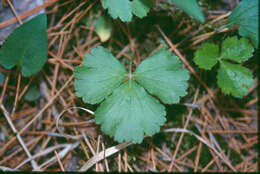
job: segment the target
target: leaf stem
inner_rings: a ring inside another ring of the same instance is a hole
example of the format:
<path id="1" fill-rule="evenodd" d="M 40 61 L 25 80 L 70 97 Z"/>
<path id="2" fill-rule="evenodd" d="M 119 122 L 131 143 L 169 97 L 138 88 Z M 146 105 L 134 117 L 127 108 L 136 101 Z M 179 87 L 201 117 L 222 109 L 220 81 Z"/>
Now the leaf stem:
<path id="1" fill-rule="evenodd" d="M 132 85 L 132 64 L 133 60 L 131 57 L 129 68 L 128 79 L 129 77 L 129 86 L 131 89 Z"/>

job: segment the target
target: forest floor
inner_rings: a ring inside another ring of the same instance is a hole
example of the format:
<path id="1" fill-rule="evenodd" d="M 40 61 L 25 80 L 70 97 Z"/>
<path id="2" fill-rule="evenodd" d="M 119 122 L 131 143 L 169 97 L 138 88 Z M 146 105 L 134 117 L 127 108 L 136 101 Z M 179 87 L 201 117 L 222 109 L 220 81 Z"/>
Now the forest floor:
<path id="1" fill-rule="evenodd" d="M 0 66 L 0 72 L 4 75 L 4 79 L 0 82 L 0 102 L 1 106 L 0 119 L 0 170 L 23 171 L 39 170 L 44 171 L 106 171 L 143 172 L 147 171 L 160 172 L 166 171 L 179 172 L 197 171 L 204 172 L 256 172 L 258 168 L 258 116 L 257 78 L 246 96 L 240 99 L 223 94 L 216 84 L 216 70 L 210 71 L 200 70 L 193 62 L 194 52 L 205 42 L 221 43 L 228 36 L 237 35 L 237 28 L 225 28 L 218 31 L 213 30 L 224 24 L 232 9 L 237 5 L 238 1 L 234 0 L 226 0 L 210 2 L 204 0 L 200 1 L 207 21 L 203 24 L 199 23 L 181 11 L 173 7 L 166 10 L 157 1 L 148 16 L 143 19 L 135 18 L 132 23 L 124 23 L 117 19 L 113 21 L 113 34 L 107 42 L 101 42 L 95 31 L 95 16 L 105 12 L 99 1 L 84 0 L 80 1 L 70 0 L 65 1 L 47 0 L 42 4 L 18 13 L 18 17 L 13 16 L 0 22 L 0 29 L 3 42 L 9 33 L 3 33 L 2 29 L 16 23 L 18 18 L 23 19 L 45 9 L 48 19 L 48 59 L 40 73 L 28 78 L 22 77 L 20 72 L 14 69 L 7 70 Z M 135 67 L 146 57 L 165 45 L 182 60 L 191 75 L 189 82 L 188 95 L 182 98 L 180 104 L 166 105 L 167 111 L 167 121 L 161 128 L 160 132 L 151 137 L 146 137 L 141 144 L 119 143 L 100 131 L 100 126 L 93 121 L 94 115 L 78 107 L 82 107 L 94 112 L 97 106 L 83 103 L 81 98 L 76 97 L 73 84 L 74 78 L 74 68 L 82 63 L 85 54 L 98 45 L 102 45 L 110 50 L 122 63 L 135 56 L 133 63 Z M 256 77 L 258 67 L 256 55 L 245 64 Z M 34 101 L 27 101 L 24 96 L 33 85 L 38 93 L 32 95 L 40 95 Z M 18 133 L 14 132 L 4 115 L 9 117 Z M 60 120 L 59 127 L 55 126 L 58 118 Z M 20 137 L 26 147 L 21 145 Z M 7 2 L 4 8 L 10 8 Z"/>

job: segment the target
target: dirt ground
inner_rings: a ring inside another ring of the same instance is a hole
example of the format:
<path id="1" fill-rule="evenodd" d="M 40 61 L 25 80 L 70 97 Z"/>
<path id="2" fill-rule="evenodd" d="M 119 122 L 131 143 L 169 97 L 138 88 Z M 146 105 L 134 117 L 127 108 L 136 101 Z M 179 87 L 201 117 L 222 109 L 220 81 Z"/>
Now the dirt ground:
<path id="1" fill-rule="evenodd" d="M 15 17 L 8 0 L 1 0 L 0 5 L 0 46 L 11 31 L 18 26 L 17 18 L 28 20 L 33 15 L 45 12 L 48 18 L 48 59 L 41 72 L 30 77 L 22 77 L 20 72 L 14 68 L 10 70 L 4 69 L 0 64 L 0 91 L 1 95 L 0 100 L 1 109 L 0 116 L 0 170 L 7 171 L 83 171 L 154 172 L 162 172 L 166 171 L 175 172 L 258 172 L 258 116 L 257 78 L 254 79 L 254 86 L 250 88 L 248 94 L 241 99 L 223 94 L 216 84 L 216 69 L 207 72 L 199 69 L 193 62 L 194 52 L 205 42 L 220 43 L 228 36 L 233 36 L 239 34 L 237 28 L 225 28 L 218 31 L 214 30 L 224 24 L 233 9 L 240 2 L 236 0 L 223 0 L 215 1 L 199 0 L 207 21 L 203 25 L 186 14 L 161 0 L 155 0 L 155 5 L 144 19 L 134 18 L 131 23 L 123 23 L 119 19 L 113 20 L 113 30 L 112 35 L 108 41 L 102 43 L 95 31 L 95 22 L 96 16 L 105 13 L 99 1 L 81 0 L 52 0 L 32 1 L 26 0 L 18 2 L 14 0 L 11 2 L 19 17 Z M 76 97 L 73 85 L 74 77 L 74 68 L 82 63 L 85 54 L 99 45 L 108 48 L 123 64 L 134 56 L 133 67 L 134 69 L 141 61 L 163 46 L 168 46 L 170 50 L 180 58 L 191 75 L 189 82 L 188 95 L 182 98 L 180 104 L 170 105 L 165 105 L 167 110 L 167 121 L 161 128 L 160 132 L 151 137 L 146 137 L 141 144 L 119 143 L 100 131 L 100 126 L 95 124 L 93 113 L 98 106 L 84 103 L 81 98 Z M 31 86 L 37 86 L 39 98 L 28 102 L 24 97 Z M 245 64 L 256 77 L 258 67 L 256 55 Z M 59 119 L 59 127 L 55 126 Z M 14 125 L 14 129 L 10 126 L 10 122 Z M 6 117 L 10 118 L 9 122 Z"/>

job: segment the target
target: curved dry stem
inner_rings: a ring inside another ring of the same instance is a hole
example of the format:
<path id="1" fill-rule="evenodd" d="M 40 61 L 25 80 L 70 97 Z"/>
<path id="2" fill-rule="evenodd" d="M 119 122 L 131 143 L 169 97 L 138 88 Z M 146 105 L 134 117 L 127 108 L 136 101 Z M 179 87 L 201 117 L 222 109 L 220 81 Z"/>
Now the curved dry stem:
<path id="1" fill-rule="evenodd" d="M 81 107 L 69 107 L 71 108 L 67 108 L 67 109 L 62 111 L 58 116 L 56 120 L 56 127 L 60 134 L 65 137 L 68 138 L 79 140 L 78 139 L 82 137 L 78 136 L 75 136 L 67 134 L 64 134 L 62 130 L 61 130 L 59 126 L 59 122 L 63 114 L 67 111 L 71 109 L 75 109 L 75 108 L 84 110 L 85 111 L 93 115 L 94 115 L 94 112 L 88 109 Z M 92 120 L 88 120 L 87 123 L 94 121 L 91 119 Z"/>

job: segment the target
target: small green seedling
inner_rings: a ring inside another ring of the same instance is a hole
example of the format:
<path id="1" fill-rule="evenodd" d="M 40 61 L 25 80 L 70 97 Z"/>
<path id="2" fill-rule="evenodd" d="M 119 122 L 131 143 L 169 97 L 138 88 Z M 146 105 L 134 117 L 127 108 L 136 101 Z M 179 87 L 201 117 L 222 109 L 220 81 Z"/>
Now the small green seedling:
<path id="1" fill-rule="evenodd" d="M 94 104 L 102 102 L 95 112 L 95 122 L 101 125 L 102 131 L 111 136 L 114 136 L 115 140 L 120 142 L 124 141 L 137 143 L 141 143 L 145 134 L 151 136 L 160 130 L 160 126 L 162 126 L 166 120 L 165 116 L 166 114 L 165 107 L 156 99 L 150 95 L 156 96 L 163 102 L 169 104 L 178 103 L 181 96 L 186 96 L 186 90 L 188 86 L 187 81 L 189 78 L 189 74 L 187 70 L 183 68 L 181 63 L 178 57 L 173 55 L 165 49 L 162 49 L 143 61 L 136 69 L 135 73 L 128 73 L 122 64 L 106 49 L 100 46 L 91 50 L 91 54 L 86 54 L 83 65 L 75 68 L 75 80 L 74 84 L 77 96 L 82 97 L 84 102 Z"/>
<path id="2" fill-rule="evenodd" d="M 34 84 L 32 85 L 31 85 L 26 93 L 25 92 L 24 99 L 27 101 L 32 102 L 38 100 L 41 96 L 40 90 L 38 86 Z"/>
<path id="3" fill-rule="evenodd" d="M 7 39 L 4 43 L 1 49 L 0 62 L 5 68 L 10 69 L 17 65 L 21 70 L 23 76 L 27 77 L 32 75 L 40 71 L 46 60 L 47 56 L 47 49 L 48 47 L 46 30 L 47 24 L 47 18 L 45 14 L 41 14 L 33 18 L 27 22 L 18 27 L 9 35 Z"/>
<path id="4" fill-rule="evenodd" d="M 101 15 L 103 16 L 98 17 L 96 21 L 95 30 L 101 41 L 102 42 L 106 42 L 110 37 L 112 32 L 113 24 L 111 18 L 106 15 Z"/>
<path id="5" fill-rule="evenodd" d="M 221 53 L 219 53 L 219 48 L 217 45 L 209 43 L 205 43 L 202 48 L 196 51 L 194 61 L 201 69 L 209 70 L 219 62 L 221 67 L 218 69 L 217 80 L 218 85 L 221 89 L 224 94 L 231 94 L 236 97 L 241 98 L 247 94 L 249 87 L 253 86 L 254 82 L 252 73 L 246 68 L 238 64 L 247 60 L 253 56 L 254 49 L 251 45 L 247 39 L 243 38 L 239 39 L 236 37 L 232 37 L 224 40 L 222 44 Z M 228 62 L 230 61 L 235 62 L 235 63 Z"/>

